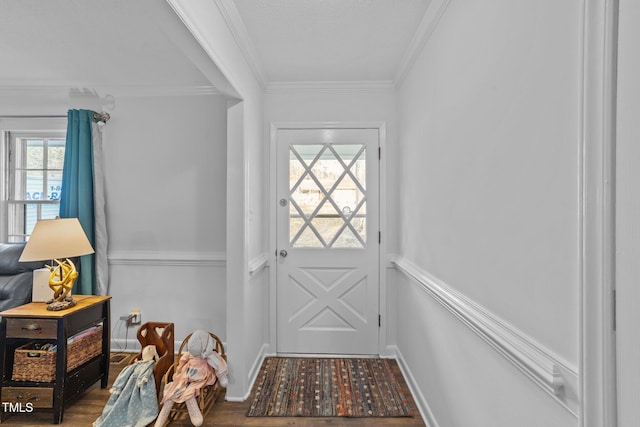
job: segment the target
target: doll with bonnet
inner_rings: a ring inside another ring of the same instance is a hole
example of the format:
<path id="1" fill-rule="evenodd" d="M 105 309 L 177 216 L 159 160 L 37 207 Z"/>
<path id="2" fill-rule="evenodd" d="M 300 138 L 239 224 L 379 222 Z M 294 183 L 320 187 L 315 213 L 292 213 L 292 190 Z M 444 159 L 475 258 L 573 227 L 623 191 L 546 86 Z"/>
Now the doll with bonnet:
<path id="1" fill-rule="evenodd" d="M 111 395 L 99 418 L 93 423 L 93 427 L 144 427 L 154 420 L 158 414 L 158 403 L 153 372 L 154 365 L 159 358 L 155 345 L 148 345 L 142 351 L 142 357 L 122 370 L 114 382 L 110 390 Z"/>
<path id="2" fill-rule="evenodd" d="M 202 387 L 219 382 L 220 386 L 226 387 L 228 383 L 226 362 L 215 350 L 215 341 L 207 331 L 197 330 L 192 334 L 187 343 L 187 350 L 180 359 L 171 382 L 165 386 L 161 403 L 163 405 L 154 427 L 160 427 L 164 425 L 174 404 L 184 402 L 187 408 L 191 422 L 195 426 L 202 426 L 203 418 L 196 399 L 199 395 Z"/>

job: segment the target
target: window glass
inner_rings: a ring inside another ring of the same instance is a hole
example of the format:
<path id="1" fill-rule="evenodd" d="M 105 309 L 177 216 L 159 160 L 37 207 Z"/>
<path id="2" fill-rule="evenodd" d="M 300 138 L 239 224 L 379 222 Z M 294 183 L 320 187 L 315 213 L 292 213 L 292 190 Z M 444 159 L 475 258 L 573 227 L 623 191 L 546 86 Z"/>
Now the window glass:
<path id="1" fill-rule="evenodd" d="M 59 214 L 65 141 L 64 134 L 59 132 L 9 132 L 8 142 L 9 166 L 5 180 L 10 183 L 7 198 L 8 205 L 7 214 L 7 240 L 15 242 L 27 240 L 38 220 L 43 219 L 53 219 Z"/>
<path id="2" fill-rule="evenodd" d="M 362 144 L 349 144 L 301 145 L 295 144 L 290 146 L 289 158 L 290 204 L 289 233 L 291 246 L 299 248 L 363 248 L 366 244 L 366 147 Z"/>

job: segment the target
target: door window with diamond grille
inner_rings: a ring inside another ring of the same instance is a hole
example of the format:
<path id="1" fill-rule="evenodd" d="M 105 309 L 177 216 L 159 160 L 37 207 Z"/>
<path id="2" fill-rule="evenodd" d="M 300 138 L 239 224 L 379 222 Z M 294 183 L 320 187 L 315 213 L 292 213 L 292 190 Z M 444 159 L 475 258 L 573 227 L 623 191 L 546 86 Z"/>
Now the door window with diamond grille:
<path id="1" fill-rule="evenodd" d="M 290 246 L 301 248 L 321 247 L 326 248 L 363 248 L 366 244 L 366 210 L 367 202 L 366 177 L 366 146 L 362 144 L 333 144 L 299 145 L 290 145 L 289 173 L 290 183 L 290 220 L 289 224 Z"/>

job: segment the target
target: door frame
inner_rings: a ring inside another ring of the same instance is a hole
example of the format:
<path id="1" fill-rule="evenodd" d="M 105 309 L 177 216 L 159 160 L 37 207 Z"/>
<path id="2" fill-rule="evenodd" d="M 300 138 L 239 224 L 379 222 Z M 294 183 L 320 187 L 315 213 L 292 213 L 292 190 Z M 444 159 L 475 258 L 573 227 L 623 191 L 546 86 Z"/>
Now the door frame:
<path id="1" fill-rule="evenodd" d="M 279 130 L 288 129 L 302 130 L 309 129 L 377 129 L 379 134 L 379 146 L 382 154 L 379 163 L 379 229 L 382 235 L 381 242 L 378 246 L 378 258 L 379 290 L 378 307 L 381 318 L 381 325 L 378 330 L 378 356 L 386 355 L 387 341 L 387 281 L 386 276 L 387 262 L 386 257 L 387 249 L 387 203 L 386 122 L 382 121 L 306 121 L 304 122 L 274 122 L 270 123 L 269 188 L 268 202 L 269 206 L 269 251 L 270 269 L 269 310 L 269 341 L 270 353 L 276 354 L 277 348 L 277 259 L 276 253 L 277 245 L 276 225 L 277 205 L 277 139 Z"/>
<path id="2" fill-rule="evenodd" d="M 579 224 L 579 299 L 580 303 L 579 338 L 579 427 L 617 426 L 617 411 L 615 305 L 615 227 L 615 165 L 617 66 L 617 27 L 618 15 L 617 0 L 604 1 L 588 0 L 582 6 L 581 34 L 580 79 L 581 90 L 579 127 L 580 131 L 579 152 L 580 167 Z"/>

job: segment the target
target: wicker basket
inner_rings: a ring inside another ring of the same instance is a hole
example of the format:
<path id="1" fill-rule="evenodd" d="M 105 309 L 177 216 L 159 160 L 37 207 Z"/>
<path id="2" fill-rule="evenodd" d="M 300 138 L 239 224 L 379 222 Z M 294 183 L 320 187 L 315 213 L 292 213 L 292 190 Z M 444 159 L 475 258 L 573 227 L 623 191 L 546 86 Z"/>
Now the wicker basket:
<path id="1" fill-rule="evenodd" d="M 55 380 L 56 374 L 56 351 L 44 350 L 35 349 L 35 342 L 31 342 L 16 348 L 14 355 L 14 360 L 12 376 L 12 380 L 18 381 L 51 382 Z M 67 350 L 67 371 L 70 371 L 102 353 L 102 328 L 98 327 L 91 330 L 81 337 L 68 343 Z"/>

